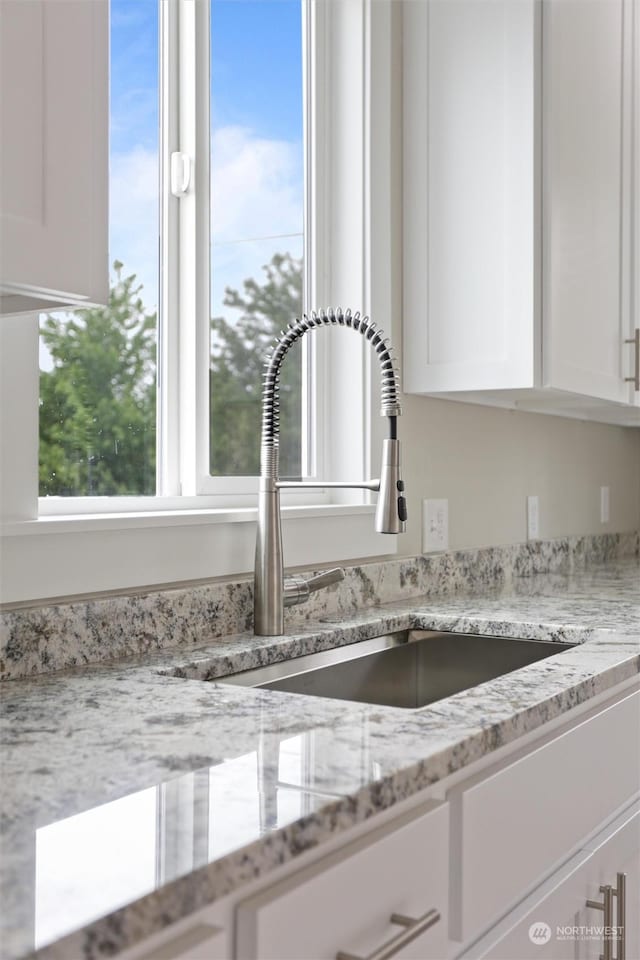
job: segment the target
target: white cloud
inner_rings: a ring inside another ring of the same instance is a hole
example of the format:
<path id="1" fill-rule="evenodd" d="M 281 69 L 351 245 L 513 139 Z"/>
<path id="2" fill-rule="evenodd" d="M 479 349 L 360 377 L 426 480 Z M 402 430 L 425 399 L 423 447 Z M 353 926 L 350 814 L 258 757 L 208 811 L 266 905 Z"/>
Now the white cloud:
<path id="1" fill-rule="evenodd" d="M 137 146 L 130 152 L 111 156 L 110 172 L 110 238 L 109 249 L 111 264 L 115 258 L 123 262 L 126 274 L 135 273 L 144 287 L 142 294 L 144 302 L 150 309 L 157 305 L 158 271 L 158 234 L 159 178 L 157 152 Z"/>
<path id="2" fill-rule="evenodd" d="M 248 129 L 237 127 L 223 127 L 212 135 L 212 181 L 211 214 L 214 268 L 215 272 L 213 312 L 220 313 L 225 285 L 239 288 L 247 277 L 261 278 L 261 268 L 277 252 L 290 252 L 299 257 L 302 251 L 301 237 L 277 238 L 281 234 L 301 234 L 303 187 L 300 144 L 257 137 Z M 158 264 L 158 159 L 155 151 L 137 147 L 130 152 L 112 156 L 110 178 L 110 257 L 120 259 L 128 272 L 135 272 L 144 285 L 143 298 L 149 308 L 157 304 Z"/>
<path id="3" fill-rule="evenodd" d="M 214 242 L 240 240 L 277 234 L 302 232 L 302 202 L 303 190 L 300 146 L 293 143 L 254 137 L 249 130 L 238 127 L 223 127 L 213 133 L 211 146 L 212 154 L 212 233 Z"/>
<path id="4" fill-rule="evenodd" d="M 213 249 L 213 284 L 212 313 L 230 313 L 222 304 L 225 286 L 242 289 L 242 282 L 249 277 L 259 279 L 263 276 L 262 267 L 269 262 L 275 253 L 290 252 L 297 257 L 302 255 L 302 238 L 294 235 L 302 232 L 303 179 L 300 144 L 256 137 L 245 127 L 224 127 L 214 132 L 212 139 L 212 177 L 211 214 Z"/>

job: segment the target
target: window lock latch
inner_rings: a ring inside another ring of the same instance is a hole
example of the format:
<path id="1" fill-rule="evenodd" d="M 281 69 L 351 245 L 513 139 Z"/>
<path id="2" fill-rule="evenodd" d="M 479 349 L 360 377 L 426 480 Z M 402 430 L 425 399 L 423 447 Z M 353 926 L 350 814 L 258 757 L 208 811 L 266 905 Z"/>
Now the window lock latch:
<path id="1" fill-rule="evenodd" d="M 182 197 L 187 194 L 191 180 L 191 160 L 188 154 L 177 151 L 170 154 L 170 187 L 172 195 L 176 197 Z"/>

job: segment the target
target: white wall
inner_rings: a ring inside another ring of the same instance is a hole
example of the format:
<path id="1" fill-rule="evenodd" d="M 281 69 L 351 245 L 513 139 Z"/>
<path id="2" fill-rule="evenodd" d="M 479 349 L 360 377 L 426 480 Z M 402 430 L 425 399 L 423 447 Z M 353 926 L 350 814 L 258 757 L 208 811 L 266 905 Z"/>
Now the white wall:
<path id="1" fill-rule="evenodd" d="M 615 427 L 546 415 L 539 415 L 414 396 L 405 396 L 400 424 L 410 516 L 407 533 L 400 538 L 399 553 L 409 555 L 421 552 L 421 500 L 427 497 L 448 498 L 451 548 L 520 542 L 526 539 L 526 495 L 535 494 L 540 498 L 540 536 L 546 539 L 567 535 L 630 531 L 640 527 L 640 429 Z M 394 65 L 391 143 L 393 178 L 392 210 L 393 256 L 392 272 L 393 318 L 392 335 L 398 357 L 402 355 L 402 230 L 401 25 L 402 3 L 392 4 Z M 610 523 L 600 524 L 600 485 L 610 486 Z"/>
<path id="2" fill-rule="evenodd" d="M 520 542 L 526 539 L 526 495 L 539 495 L 540 536 L 545 539 L 569 535 L 628 531 L 640 528 L 640 430 L 583 422 L 552 416 L 510 411 L 414 396 L 405 398 L 401 429 L 411 523 L 399 546 L 401 553 L 411 555 L 421 552 L 421 500 L 428 497 L 449 499 L 449 532 L 451 548 Z M 610 523 L 600 523 L 600 485 L 610 486 Z"/>

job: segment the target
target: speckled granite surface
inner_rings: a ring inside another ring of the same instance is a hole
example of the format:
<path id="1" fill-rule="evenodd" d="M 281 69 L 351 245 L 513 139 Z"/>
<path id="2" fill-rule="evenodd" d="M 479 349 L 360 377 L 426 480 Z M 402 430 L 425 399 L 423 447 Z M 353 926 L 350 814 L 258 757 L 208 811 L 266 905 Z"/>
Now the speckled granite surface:
<path id="1" fill-rule="evenodd" d="M 89 960 L 110 955 L 344 830 L 388 807 L 635 674 L 640 668 L 640 567 L 635 560 L 590 569 L 538 575 L 448 597 L 403 601 L 325 622 L 317 621 L 276 642 L 238 635 L 194 650 L 161 651 L 111 667 L 96 667 L 2 685 L 3 791 L 1 813 L 0 882 L 3 960 L 27 956 L 36 947 L 42 957 Z M 212 676 L 406 627 L 432 627 L 575 642 L 577 647 L 415 712 L 199 682 L 183 678 Z"/>
<path id="2" fill-rule="evenodd" d="M 36 606 L 6 606 L 0 610 L 0 678 L 5 681 L 179 646 L 187 648 L 252 629 L 252 583 L 247 577 L 231 582 L 211 582 L 195 586 L 63 603 L 41 603 Z M 307 604 L 285 611 L 286 630 L 294 630 L 325 615 L 344 615 L 380 604 L 423 596 L 437 597 L 457 594 L 461 590 L 499 586 L 507 589 L 515 580 L 538 572 L 570 574 L 590 564 L 640 556 L 640 533 L 574 537 L 348 566 L 344 582 L 312 596 Z"/>

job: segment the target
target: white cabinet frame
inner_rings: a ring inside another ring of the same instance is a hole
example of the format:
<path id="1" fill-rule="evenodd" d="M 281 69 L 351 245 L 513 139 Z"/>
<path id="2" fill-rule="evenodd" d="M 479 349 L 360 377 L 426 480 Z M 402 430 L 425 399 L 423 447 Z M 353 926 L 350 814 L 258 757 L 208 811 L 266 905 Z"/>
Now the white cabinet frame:
<path id="1" fill-rule="evenodd" d="M 638 40 L 638 0 L 407 0 L 403 5 L 404 303 L 403 308 L 405 385 L 408 392 L 626 425 L 640 425 L 640 393 L 632 388 L 633 348 L 628 342 L 638 325 L 638 201 L 640 44 Z"/>

